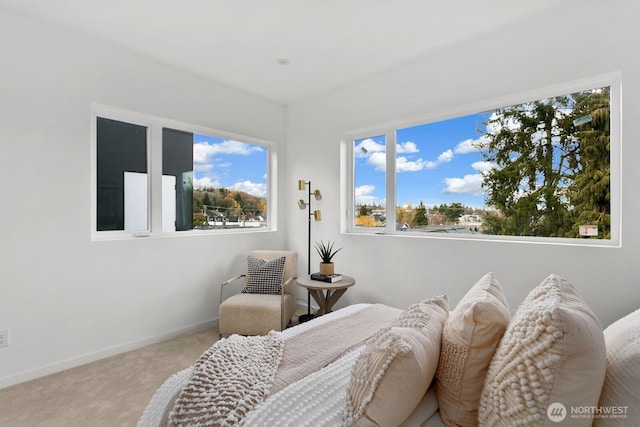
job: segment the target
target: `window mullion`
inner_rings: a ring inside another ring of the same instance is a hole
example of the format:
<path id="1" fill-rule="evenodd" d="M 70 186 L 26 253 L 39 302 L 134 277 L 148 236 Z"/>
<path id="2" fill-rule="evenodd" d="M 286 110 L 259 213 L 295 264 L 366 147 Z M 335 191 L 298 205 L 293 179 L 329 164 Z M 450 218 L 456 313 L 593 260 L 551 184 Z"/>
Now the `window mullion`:
<path id="1" fill-rule="evenodd" d="M 385 132 L 386 148 L 386 203 L 386 222 L 385 233 L 394 233 L 396 229 L 396 145 L 396 134 L 395 130 L 389 130 Z"/>
<path id="2" fill-rule="evenodd" d="M 162 126 L 155 123 L 149 127 L 149 181 L 150 187 L 149 191 L 150 197 L 150 228 L 151 232 L 156 233 L 162 232 Z"/>

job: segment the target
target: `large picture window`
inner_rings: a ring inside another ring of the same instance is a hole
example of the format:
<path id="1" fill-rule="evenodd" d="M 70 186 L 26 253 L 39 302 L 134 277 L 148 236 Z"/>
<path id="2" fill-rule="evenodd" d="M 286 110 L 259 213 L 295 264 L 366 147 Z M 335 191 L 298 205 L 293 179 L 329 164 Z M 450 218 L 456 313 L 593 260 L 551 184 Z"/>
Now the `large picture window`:
<path id="1" fill-rule="evenodd" d="M 392 138 L 372 137 L 348 136 L 346 142 L 352 146 L 353 183 L 349 186 L 353 203 L 347 219 L 350 231 L 366 231 L 366 226 L 385 226 L 385 232 L 477 238 L 497 238 L 554 241 L 600 241 L 604 244 L 619 244 L 619 162 L 620 142 L 619 83 L 609 78 L 604 84 L 592 84 L 574 91 L 555 90 L 551 95 L 443 119 L 375 129 L 368 134 L 392 135 Z M 395 182 L 393 188 L 377 191 L 380 182 Z M 384 225 L 376 218 L 386 218 Z"/>
<path id="2" fill-rule="evenodd" d="M 94 237 L 142 236 L 180 232 L 224 230 L 237 231 L 269 229 L 269 178 L 272 147 L 270 143 L 177 122 L 104 107 L 96 107 L 94 111 L 94 149 L 95 155 L 94 182 L 95 218 Z"/>

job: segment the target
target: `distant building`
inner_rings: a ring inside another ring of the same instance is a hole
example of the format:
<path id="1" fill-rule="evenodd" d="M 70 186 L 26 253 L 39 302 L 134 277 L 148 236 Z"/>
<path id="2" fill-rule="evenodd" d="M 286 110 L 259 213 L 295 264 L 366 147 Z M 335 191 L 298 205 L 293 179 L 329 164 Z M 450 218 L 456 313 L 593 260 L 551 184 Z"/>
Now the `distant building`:
<path id="1" fill-rule="evenodd" d="M 482 216 L 474 214 L 465 214 L 461 216 L 460 216 L 458 220 L 458 224 L 468 226 L 478 226 L 482 225 Z"/>

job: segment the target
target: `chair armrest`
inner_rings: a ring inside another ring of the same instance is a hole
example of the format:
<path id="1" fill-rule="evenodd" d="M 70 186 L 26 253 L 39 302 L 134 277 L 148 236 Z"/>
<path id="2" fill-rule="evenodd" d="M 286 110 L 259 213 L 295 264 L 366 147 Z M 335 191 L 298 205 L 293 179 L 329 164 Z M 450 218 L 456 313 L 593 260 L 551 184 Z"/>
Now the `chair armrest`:
<path id="1" fill-rule="evenodd" d="M 284 311 L 284 302 L 285 288 L 293 281 L 297 280 L 297 276 L 293 276 L 283 283 L 280 294 L 281 298 L 281 302 L 280 306 L 281 310 L 281 331 L 284 330 L 285 326 Z"/>
<path id="2" fill-rule="evenodd" d="M 285 281 L 281 287 L 281 295 L 284 295 L 285 292 L 284 291 L 287 286 L 293 281 L 297 280 L 297 278 L 298 277 L 294 276 Z"/>
<path id="3" fill-rule="evenodd" d="M 223 294 L 225 286 L 226 286 L 237 280 L 246 276 L 245 274 L 240 274 L 242 275 L 238 275 L 224 282 L 220 285 L 220 303 L 224 302 L 223 301 Z"/>

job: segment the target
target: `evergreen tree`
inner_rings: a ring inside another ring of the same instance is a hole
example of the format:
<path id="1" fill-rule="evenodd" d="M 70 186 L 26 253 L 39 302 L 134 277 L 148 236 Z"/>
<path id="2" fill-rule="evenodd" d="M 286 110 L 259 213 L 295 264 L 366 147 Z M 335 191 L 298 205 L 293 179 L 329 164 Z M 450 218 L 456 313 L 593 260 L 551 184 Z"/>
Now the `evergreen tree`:
<path id="1" fill-rule="evenodd" d="M 465 208 L 462 204 L 458 202 L 454 202 L 449 205 L 443 204 L 438 207 L 438 211 L 443 214 L 445 218 L 447 223 L 455 223 L 465 212 Z"/>
<path id="2" fill-rule="evenodd" d="M 487 194 L 487 205 L 496 207 L 500 214 L 486 217 L 482 228 L 490 234 L 556 237 L 577 236 L 577 222 L 596 214 L 607 215 L 609 207 L 609 177 L 608 90 L 590 91 L 512 106 L 495 111 L 487 122 L 486 143 L 482 148 L 484 159 L 498 166 L 485 174 L 483 184 Z M 576 118 L 584 116 L 588 111 L 593 116 L 592 123 L 579 131 L 573 123 Z M 593 130 L 599 123 L 606 123 L 607 130 Z"/>
<path id="3" fill-rule="evenodd" d="M 209 196 L 209 192 L 204 192 L 204 195 L 202 199 L 202 205 L 211 206 L 212 204 Z"/>
<path id="4" fill-rule="evenodd" d="M 416 225 L 428 225 L 428 219 L 426 211 L 426 208 L 422 201 L 421 201 L 418 206 L 419 207 L 416 207 L 414 216 L 413 221 Z"/>
<path id="5" fill-rule="evenodd" d="M 611 174 L 610 163 L 610 93 L 608 89 L 586 95 L 580 93 L 576 97 L 576 106 L 573 113 L 576 118 L 590 116 L 591 120 L 585 124 L 579 125 L 576 134 L 579 139 L 580 156 L 577 157 L 575 167 L 578 171 L 568 190 L 568 197 L 572 204 L 575 217 L 573 226 L 567 237 L 574 237 L 578 235 L 580 225 L 598 225 L 598 238 L 610 238 L 610 178 Z"/>

